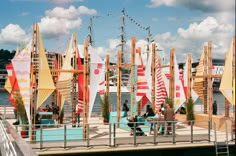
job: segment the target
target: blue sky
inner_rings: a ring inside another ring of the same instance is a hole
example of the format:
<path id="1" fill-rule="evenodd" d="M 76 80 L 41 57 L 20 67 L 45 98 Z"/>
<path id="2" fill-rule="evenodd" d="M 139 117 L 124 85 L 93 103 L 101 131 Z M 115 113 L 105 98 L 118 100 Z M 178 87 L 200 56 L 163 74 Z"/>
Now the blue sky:
<path id="1" fill-rule="evenodd" d="M 208 40 L 213 40 L 213 58 L 223 57 L 229 46 L 231 39 L 235 34 L 235 0 L 229 0 L 224 1 L 220 0 L 155 0 L 64 0 L 0 0 L 0 49 L 14 50 L 23 41 L 28 41 L 31 37 L 31 27 L 34 22 L 38 22 L 44 39 L 44 44 L 47 51 L 57 51 L 64 52 L 67 47 L 72 32 L 77 32 L 80 49 L 82 49 L 82 45 L 88 34 L 89 18 L 93 17 L 93 30 L 94 46 L 103 58 L 106 53 L 110 53 L 115 62 L 115 54 L 118 50 L 115 46 L 119 44 L 119 36 L 120 32 L 122 9 L 125 8 L 126 17 L 125 20 L 125 35 L 127 43 L 127 51 L 130 46 L 130 40 L 132 36 L 136 36 L 137 40 L 137 46 L 140 46 L 144 52 L 145 50 L 147 31 L 140 27 L 146 27 L 150 26 L 153 39 L 157 43 L 159 48 L 164 50 L 167 58 L 171 48 L 176 48 L 177 60 L 184 61 L 187 53 L 192 53 L 194 61 L 200 57 L 201 50 Z"/>

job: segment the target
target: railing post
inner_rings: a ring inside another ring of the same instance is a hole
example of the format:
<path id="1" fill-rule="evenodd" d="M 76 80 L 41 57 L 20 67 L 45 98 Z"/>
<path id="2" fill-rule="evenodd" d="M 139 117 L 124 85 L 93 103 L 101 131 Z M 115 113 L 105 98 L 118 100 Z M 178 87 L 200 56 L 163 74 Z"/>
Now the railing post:
<path id="1" fill-rule="evenodd" d="M 226 142 L 228 145 L 228 133 L 227 122 L 225 122 L 226 134 Z"/>
<path id="2" fill-rule="evenodd" d="M 64 126 L 64 149 L 67 148 L 67 136 L 66 138 L 67 132 L 66 133 L 67 129 L 66 125 L 64 125 Z"/>
<path id="3" fill-rule="evenodd" d="M 87 138 L 86 136 L 87 140 L 87 147 L 91 146 L 90 145 L 89 130 L 89 124 L 87 124 Z"/>
<path id="4" fill-rule="evenodd" d="M 231 120 L 231 127 L 230 125 L 231 129 L 230 127 L 231 135 L 231 141 L 233 141 L 234 140 L 233 135 L 234 134 L 233 129 L 233 120 Z"/>
<path id="5" fill-rule="evenodd" d="M 44 149 L 43 148 L 43 134 L 42 125 L 40 125 L 40 150 Z"/>
<path id="6" fill-rule="evenodd" d="M 109 147 L 111 147 L 111 127 L 112 129 L 111 123 L 109 123 Z"/>
<path id="7" fill-rule="evenodd" d="M 116 147 L 116 124 L 114 122 L 113 127 L 114 131 L 113 136 L 113 146 Z"/>
<path id="8" fill-rule="evenodd" d="M 191 127 L 191 135 L 190 142 L 193 143 L 193 121 L 190 121 Z"/>
<path id="9" fill-rule="evenodd" d="M 212 141 L 211 140 L 210 136 L 211 134 L 210 127 L 211 129 L 211 123 L 210 122 L 212 121 L 208 120 L 208 142 Z"/>
<path id="10" fill-rule="evenodd" d="M 136 143 L 136 122 L 134 122 L 134 130 L 133 134 L 134 138 L 134 146 L 138 145 Z"/>
<path id="11" fill-rule="evenodd" d="M 154 125 L 154 138 L 153 142 L 154 140 L 154 145 L 156 145 L 157 144 L 156 139 L 158 131 L 156 128 L 157 128 L 157 122 L 155 122 Z"/>
<path id="12" fill-rule="evenodd" d="M 176 144 L 175 135 L 175 126 L 174 122 L 175 121 L 171 122 L 172 134 L 172 143 L 175 144 Z"/>

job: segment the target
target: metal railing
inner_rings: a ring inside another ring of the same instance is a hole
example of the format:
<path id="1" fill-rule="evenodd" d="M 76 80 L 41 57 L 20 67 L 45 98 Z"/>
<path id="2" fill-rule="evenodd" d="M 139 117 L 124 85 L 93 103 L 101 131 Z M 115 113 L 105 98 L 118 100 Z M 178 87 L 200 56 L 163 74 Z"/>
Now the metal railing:
<path id="1" fill-rule="evenodd" d="M 1 151 L 1 155 L 4 156 L 17 156 L 17 154 L 15 148 L 14 148 L 12 143 L 8 136 L 7 132 L 6 131 L 2 122 L 2 120 L 0 120 L 0 140 L 1 148 L 0 146 Z"/>
<path id="2" fill-rule="evenodd" d="M 169 127 L 170 133 L 168 134 L 165 132 L 167 125 L 166 121 L 160 121 L 156 122 L 153 122 L 153 129 L 150 135 L 150 124 L 139 122 L 134 124 L 134 132 L 132 136 L 131 134 L 132 130 L 130 128 L 126 123 L 112 123 L 105 125 L 102 123 L 97 122 L 88 124 L 87 127 L 87 134 L 85 138 L 83 135 L 83 127 L 73 127 L 67 124 L 51 124 L 29 125 L 15 125 L 15 132 L 21 136 L 33 149 L 35 151 L 41 151 L 47 149 L 54 150 L 58 150 L 59 148 L 66 149 L 72 149 L 81 150 L 90 148 L 125 147 L 135 147 L 141 145 L 172 145 L 185 143 L 189 144 L 198 143 L 210 143 L 214 144 L 214 132 L 211 128 L 211 121 L 172 121 L 168 122 L 171 123 Z M 222 132 L 217 134 L 218 139 L 222 139 L 225 140 L 225 137 L 231 137 L 230 141 L 236 138 L 232 131 L 226 134 Z M 140 127 L 146 135 L 141 135 L 137 132 Z M 34 133 L 32 133 L 32 125 L 36 128 Z M 32 142 L 31 138 L 35 138 Z"/>
<path id="3" fill-rule="evenodd" d="M 140 128 L 148 135 L 140 135 L 137 133 L 130 134 L 131 130 L 126 123 L 112 123 L 105 125 L 102 123 L 92 123 L 87 125 L 87 133 L 86 137 L 83 137 L 83 131 L 82 127 L 71 127 L 71 125 L 35 125 L 36 129 L 33 137 L 35 138 L 34 143 L 30 145 L 35 149 L 39 149 L 39 150 L 52 148 L 63 148 L 65 149 L 70 148 L 81 149 L 92 148 L 100 146 L 108 147 L 127 146 L 136 146 L 145 144 L 149 145 L 166 144 L 190 143 L 190 144 L 198 142 L 198 143 L 203 142 L 213 143 L 214 139 L 213 131 L 211 128 L 211 123 L 208 121 L 170 121 L 170 133 L 168 134 L 161 132 L 160 127 L 166 127 L 167 123 L 165 121 L 153 122 L 153 130 L 151 135 L 149 134 L 150 126 L 145 125 L 141 123 L 134 123 L 134 133 Z M 16 125 L 16 131 L 20 132 L 23 126 Z M 24 129 L 24 131 L 29 131 L 25 135 L 30 135 L 30 126 L 28 130 Z M 29 143 L 33 143 L 30 140 Z M 197 124 L 199 126 L 194 126 Z M 24 138 L 23 134 L 21 134 Z M 29 125 L 22 125 L 27 126 Z"/>

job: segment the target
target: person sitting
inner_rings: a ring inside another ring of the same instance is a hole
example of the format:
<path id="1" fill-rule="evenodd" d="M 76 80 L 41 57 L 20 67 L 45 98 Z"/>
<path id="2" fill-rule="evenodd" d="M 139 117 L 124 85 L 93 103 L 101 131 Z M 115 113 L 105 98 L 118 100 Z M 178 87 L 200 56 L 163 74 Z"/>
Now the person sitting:
<path id="1" fill-rule="evenodd" d="M 134 133 L 138 136 L 146 136 L 146 135 L 139 126 L 138 122 L 137 121 L 137 114 L 135 117 L 131 117 L 128 121 L 129 121 L 127 125 L 131 128 L 131 134 L 129 135 L 134 135 Z M 136 131 L 134 131 L 135 129 L 136 127 Z"/>
<path id="2" fill-rule="evenodd" d="M 155 114 L 153 110 L 150 106 L 151 105 L 147 105 L 146 108 L 146 113 L 142 116 L 145 118 L 154 117 L 155 115 Z M 153 123 L 151 121 L 150 131 L 149 133 L 150 135 L 153 130 Z"/>

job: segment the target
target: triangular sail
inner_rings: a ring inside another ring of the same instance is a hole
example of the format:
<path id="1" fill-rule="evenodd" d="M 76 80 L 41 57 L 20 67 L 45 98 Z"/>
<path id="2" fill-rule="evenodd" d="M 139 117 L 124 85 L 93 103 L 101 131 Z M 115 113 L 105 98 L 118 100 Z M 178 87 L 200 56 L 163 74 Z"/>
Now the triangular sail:
<path id="1" fill-rule="evenodd" d="M 204 101 L 203 88 L 203 77 L 197 77 L 199 78 L 195 78 L 194 81 L 193 85 L 193 89 L 197 94 L 201 100 L 202 101 Z M 196 76 L 203 76 L 204 70 L 204 63 L 203 65 L 204 57 L 204 49 L 203 49 L 201 54 L 198 66 L 196 68 Z"/>
<path id="2" fill-rule="evenodd" d="M 90 83 L 89 106 L 89 118 L 91 115 L 94 104 L 95 98 L 99 89 L 99 84 L 104 76 L 105 78 L 105 65 L 103 60 L 98 56 L 97 52 L 90 47 L 89 50 L 91 62 L 90 60 Z"/>
<path id="3" fill-rule="evenodd" d="M 186 62 L 184 67 L 183 78 L 183 82 L 181 82 L 185 85 L 184 86 L 185 97 L 187 97 L 187 86 L 188 88 L 187 84 L 188 74 L 187 76 L 188 70 L 188 59 L 187 57 Z M 196 93 L 192 88 L 191 92 L 191 96 L 193 100 L 193 102 L 195 102 L 199 96 L 196 94 Z M 191 86 L 193 84 L 192 82 Z"/>
<path id="4" fill-rule="evenodd" d="M 160 56 L 156 57 L 155 68 L 156 69 L 155 74 L 155 86 L 156 90 L 155 93 L 156 91 L 155 102 L 155 111 L 158 112 L 161 108 L 162 103 L 164 102 L 167 95 L 166 90 L 163 79 L 162 80 L 161 65 L 160 67 L 161 63 L 159 57 Z M 157 55 L 159 55 L 158 52 Z"/>
<path id="5" fill-rule="evenodd" d="M 31 40 L 23 50 L 15 57 L 12 60 L 13 67 L 15 71 L 16 77 L 16 78 L 18 81 L 18 83 L 20 91 L 25 108 L 27 116 L 29 122 L 29 124 L 31 120 L 30 119 L 30 70 L 31 58 L 32 40 Z"/>
<path id="6" fill-rule="evenodd" d="M 65 100 L 69 103 L 71 103 L 71 96 L 70 91 L 71 93 L 71 81 L 73 77 L 73 73 L 67 72 L 61 72 L 58 78 L 57 87 L 58 90 L 61 94 L 63 98 L 61 99 L 63 99 L 62 103 L 61 108 L 62 109 L 64 104 L 64 100 Z M 71 60 L 73 52 L 73 40 L 74 36 L 72 34 L 71 38 L 68 49 L 67 48 L 65 59 L 63 60 L 63 64 L 61 69 L 64 70 L 73 70 L 73 67 L 71 65 Z"/>
<path id="7" fill-rule="evenodd" d="M 43 43 L 42 38 L 40 32 L 39 34 L 39 63 L 38 80 L 38 84 L 37 91 L 38 89 L 37 100 L 37 108 L 41 106 L 44 101 L 52 94 L 55 89 L 55 86 L 52 77 L 49 67 L 48 62 L 46 57 Z"/>
<path id="8" fill-rule="evenodd" d="M 174 71 L 175 75 L 175 96 L 174 100 L 175 108 L 177 108 L 181 105 L 186 101 L 186 97 L 185 96 L 183 87 L 182 83 L 180 79 L 180 73 L 176 57 L 176 55 L 174 56 L 175 66 L 174 64 L 175 68 L 175 73 Z"/>
<path id="9" fill-rule="evenodd" d="M 148 87 L 149 89 L 145 75 L 143 62 L 141 56 L 141 52 L 138 50 L 136 50 L 135 61 L 136 66 L 137 64 L 137 74 L 138 78 L 137 83 L 136 101 L 140 101 L 142 98 L 142 97 L 146 96 L 146 95 L 148 91 Z"/>
<path id="10" fill-rule="evenodd" d="M 231 104 L 235 104 L 235 103 L 233 99 L 233 90 L 232 86 L 233 88 L 232 72 L 232 68 L 233 52 L 233 40 L 230 47 L 230 48 L 227 53 L 227 55 L 225 61 L 224 71 L 222 77 L 220 87 L 219 89 L 225 97 Z"/>

